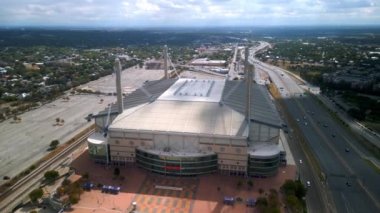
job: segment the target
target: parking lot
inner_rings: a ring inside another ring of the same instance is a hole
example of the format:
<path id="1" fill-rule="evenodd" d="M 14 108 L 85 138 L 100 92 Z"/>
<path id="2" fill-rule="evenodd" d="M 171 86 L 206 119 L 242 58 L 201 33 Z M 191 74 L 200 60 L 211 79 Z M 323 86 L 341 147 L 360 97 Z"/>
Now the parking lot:
<path id="1" fill-rule="evenodd" d="M 47 150 L 51 141 L 56 139 L 63 143 L 70 139 L 83 129 L 94 122 L 87 122 L 84 118 L 91 113 L 95 114 L 100 111 L 106 108 L 109 103 L 116 102 L 116 96 L 111 96 L 87 94 L 80 94 L 78 95 L 69 95 L 69 100 L 65 100 L 61 98 L 44 105 L 36 109 L 20 114 L 21 122 L 15 122 L 11 119 L 6 120 L 0 124 L 0 184 L 4 183 L 3 176 L 13 177 L 40 159 L 48 153 Z M 138 88 L 147 80 L 156 80 L 162 78 L 165 73 L 161 70 L 149 70 L 130 68 L 122 72 L 123 85 L 126 92 L 130 92 Z M 79 88 L 89 88 L 100 91 L 104 93 L 111 93 L 115 92 L 115 75 L 109 75 L 81 86 Z M 63 122 L 56 123 L 57 118 L 65 120 Z"/>
<path id="2" fill-rule="evenodd" d="M 149 81 L 156 80 L 163 78 L 164 74 L 164 70 L 147 70 L 133 67 L 123 71 L 121 76 L 123 91 L 125 93 L 129 93 L 142 86 L 145 81 Z M 99 91 L 105 93 L 115 93 L 115 87 L 116 75 L 112 74 L 101 78 L 97 80 L 88 83 L 79 87 L 79 88 L 84 89 L 88 89 L 94 91 Z"/>

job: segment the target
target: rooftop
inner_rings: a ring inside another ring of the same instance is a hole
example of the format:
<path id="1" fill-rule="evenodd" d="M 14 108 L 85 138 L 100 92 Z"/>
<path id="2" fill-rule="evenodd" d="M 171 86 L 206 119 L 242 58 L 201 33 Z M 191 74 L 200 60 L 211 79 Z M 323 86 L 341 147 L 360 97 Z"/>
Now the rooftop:
<path id="1" fill-rule="evenodd" d="M 123 113 L 117 116 L 110 126 L 110 130 L 119 131 L 145 131 L 172 132 L 214 136 L 218 135 L 224 137 L 246 137 L 248 134 L 248 126 L 244 115 L 245 109 L 245 94 L 246 90 L 245 83 L 241 81 L 207 80 L 181 79 L 169 79 L 146 83 L 144 87 L 133 92 L 124 99 L 124 103 L 125 109 Z M 270 98 L 269 94 L 264 86 L 253 84 L 251 90 L 251 108 L 251 122 L 255 122 L 274 127 L 280 128 L 281 121 L 275 107 Z M 107 116 L 107 109 L 95 116 Z M 117 113 L 116 107 L 112 105 L 111 113 Z"/>
<path id="2" fill-rule="evenodd" d="M 129 130 L 168 132 L 177 132 L 193 134 L 213 135 L 236 136 L 246 137 L 248 133 L 247 124 L 244 115 L 227 106 L 223 106 L 218 103 L 201 101 L 168 101 L 159 99 L 151 103 L 144 105 L 137 109 L 127 110 L 117 117 L 109 127 L 110 130 Z"/>
<path id="3" fill-rule="evenodd" d="M 218 102 L 221 100 L 222 92 L 224 88 L 225 82 L 224 80 L 208 80 L 186 79 L 178 79 L 175 83 L 158 98 L 158 100 L 163 100 L 186 101 L 195 101 L 214 102 Z"/>

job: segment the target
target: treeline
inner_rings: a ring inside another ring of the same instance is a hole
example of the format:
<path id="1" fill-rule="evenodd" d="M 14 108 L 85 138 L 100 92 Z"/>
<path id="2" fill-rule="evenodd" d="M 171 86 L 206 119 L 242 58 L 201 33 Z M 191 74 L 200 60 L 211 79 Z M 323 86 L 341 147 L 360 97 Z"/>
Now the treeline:
<path id="1" fill-rule="evenodd" d="M 360 121 L 365 120 L 371 122 L 379 122 L 380 120 L 380 102 L 371 98 L 354 93 L 354 92 L 347 91 L 342 94 L 342 98 L 346 101 L 356 106 L 358 108 L 352 108 L 348 110 L 348 113 L 353 117 Z"/>
<path id="2" fill-rule="evenodd" d="M 236 39 L 231 38 L 229 33 L 228 36 L 219 33 L 209 32 L 182 32 L 150 30 L 137 30 L 119 31 L 97 30 L 43 30 L 39 29 L 19 30 L 14 29 L 12 30 L 0 30 L 0 47 L 6 47 L 11 46 L 15 47 L 44 46 L 69 47 L 82 48 L 90 48 L 113 47 L 117 46 L 124 47 L 131 45 L 161 45 L 165 44 L 172 45 L 186 45 L 199 42 L 200 43 L 232 42 Z"/>

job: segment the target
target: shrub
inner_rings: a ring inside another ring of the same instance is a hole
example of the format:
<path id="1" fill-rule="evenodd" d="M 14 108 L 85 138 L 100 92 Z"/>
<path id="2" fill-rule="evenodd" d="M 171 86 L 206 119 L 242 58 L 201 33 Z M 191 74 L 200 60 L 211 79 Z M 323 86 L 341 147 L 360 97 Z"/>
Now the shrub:
<path id="1" fill-rule="evenodd" d="M 36 188 L 38 189 L 35 189 L 29 193 L 29 197 L 32 202 L 34 203 L 43 196 L 43 190 L 40 188 Z"/>
<path id="2" fill-rule="evenodd" d="M 240 188 L 243 184 L 241 180 L 240 179 L 237 183 L 237 187 Z"/>
<path id="3" fill-rule="evenodd" d="M 51 149 L 55 149 L 59 144 L 59 141 L 58 140 L 54 140 L 52 141 L 51 141 L 50 145 L 49 145 Z"/>
<path id="4" fill-rule="evenodd" d="M 114 170 L 114 174 L 115 176 L 119 176 L 120 174 L 120 169 L 116 167 Z"/>
<path id="5" fill-rule="evenodd" d="M 51 170 L 46 172 L 45 172 L 44 176 L 47 181 L 50 182 L 54 181 L 55 179 L 59 177 L 59 173 L 57 171 Z"/>
<path id="6" fill-rule="evenodd" d="M 69 201 L 71 204 L 75 204 L 78 203 L 80 198 L 79 199 L 79 194 L 75 193 L 71 194 L 69 196 Z"/>
<path id="7" fill-rule="evenodd" d="M 85 172 L 82 177 L 87 180 L 89 179 L 89 173 L 87 172 Z"/>
<path id="8" fill-rule="evenodd" d="M 247 184 L 250 188 L 253 187 L 253 181 L 251 179 L 247 181 Z"/>

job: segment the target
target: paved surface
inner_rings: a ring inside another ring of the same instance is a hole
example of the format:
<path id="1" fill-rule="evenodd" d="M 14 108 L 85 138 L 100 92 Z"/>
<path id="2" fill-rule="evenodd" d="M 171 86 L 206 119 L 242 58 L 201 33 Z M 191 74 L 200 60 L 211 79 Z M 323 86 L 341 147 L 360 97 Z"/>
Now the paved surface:
<path id="1" fill-rule="evenodd" d="M 129 93 L 142 86 L 145 81 L 157 80 L 164 77 L 164 70 L 148 70 L 132 67 L 131 68 L 123 70 L 121 75 L 123 92 L 125 93 Z M 100 91 L 104 93 L 116 93 L 115 87 L 116 75 L 112 74 L 91 82 L 79 87 L 83 89 L 89 89 L 95 91 Z"/>
<path id="2" fill-rule="evenodd" d="M 47 150 L 51 141 L 57 139 L 62 143 L 68 140 L 82 129 L 92 124 L 92 122 L 87 122 L 84 118 L 90 113 L 96 112 L 105 108 L 107 104 L 115 100 L 115 97 L 109 96 L 81 95 L 70 96 L 70 100 L 66 101 L 59 99 L 34 110 L 24 113 L 20 116 L 22 120 L 20 123 L 12 123 L 11 119 L 0 123 L 0 178 L 1 176 L 0 184 L 3 180 L 2 177 L 6 175 L 12 177 L 28 167 L 48 153 Z M 64 125 L 56 125 L 56 118 L 64 119 Z M 100 104 L 100 99 L 105 100 Z"/>
<path id="3" fill-rule="evenodd" d="M 329 99 L 322 95 L 319 95 L 320 93 L 320 88 L 312 85 L 307 82 L 298 76 L 286 70 L 281 69 L 277 67 L 278 70 L 282 70 L 283 72 L 288 74 L 295 78 L 297 81 L 301 82 L 300 87 L 304 88 L 304 89 L 308 90 L 314 94 L 318 95 L 317 98 L 320 100 L 328 107 L 332 110 L 336 112 L 339 117 L 357 134 L 362 136 L 367 140 L 373 144 L 378 147 L 380 147 L 380 136 L 377 132 L 370 130 L 366 127 L 354 119 L 347 115 L 347 113 L 338 108 L 335 104 L 330 101 Z"/>
<path id="4" fill-rule="evenodd" d="M 4 183 L 3 176 L 13 177 L 40 159 L 48 153 L 47 150 L 51 141 L 57 139 L 62 143 L 70 139 L 81 130 L 94 122 L 87 122 L 84 118 L 91 113 L 96 113 L 106 108 L 109 103 L 116 102 L 116 96 L 92 95 L 70 95 L 70 100 L 66 101 L 60 98 L 37 109 L 24 113 L 20 116 L 22 120 L 20 123 L 14 123 L 12 119 L 6 120 L 0 124 L 0 184 Z M 122 79 L 125 93 L 128 93 L 138 88 L 147 80 L 156 80 L 162 78 L 164 74 L 164 70 L 149 70 L 130 68 L 122 71 Z M 83 85 L 79 88 L 93 89 L 95 91 L 100 91 L 104 93 L 111 93 L 115 92 L 115 75 L 109 75 Z M 56 125 L 56 118 L 64 119 L 64 125 Z M 105 100 L 100 103 L 100 99 Z"/>
<path id="5" fill-rule="evenodd" d="M 185 213 L 192 212 L 196 213 L 223 212 L 234 212 L 238 213 L 255 211 L 255 209 L 247 207 L 244 202 L 237 203 L 233 206 L 223 205 L 223 197 L 227 196 L 240 197 L 244 200 L 248 198 L 256 198 L 260 196 L 259 189 L 265 190 L 263 196 L 271 189 L 279 189 L 286 179 L 295 179 L 295 166 L 291 166 L 281 167 L 277 175 L 270 178 L 253 178 L 253 186 L 250 190 L 246 184 L 247 179 L 240 177 L 216 174 L 204 175 L 196 177 L 174 177 L 158 175 L 136 167 L 135 166 L 119 167 L 121 174 L 126 179 L 122 180 L 113 178 L 113 167 L 106 168 L 103 166 L 95 164 L 90 160 L 87 152 L 83 152 L 78 158 L 74 160 L 71 166 L 75 169 L 78 174 L 89 173 L 90 181 L 96 184 L 116 185 L 121 186 L 121 192 L 117 195 L 101 193 L 99 189 L 84 192 L 79 203 L 73 206 L 72 213 L 109 212 L 128 212 L 132 202 L 137 202 L 137 208 L 138 212 L 174 213 L 181 212 Z M 177 187 L 184 189 L 181 191 L 162 189 L 156 189 L 155 185 Z M 238 189 L 236 185 L 239 180 L 243 181 L 243 186 Z"/>
<path id="6" fill-rule="evenodd" d="M 360 146 L 359 142 L 344 128 L 331 118 L 330 114 L 323 108 L 311 97 L 303 95 L 303 91 L 297 83 L 279 68 L 257 62 L 256 67 L 267 71 L 271 78 L 278 87 L 284 87 L 281 91 L 288 109 L 294 118 L 299 120 L 298 124 L 306 139 L 320 163 L 322 169 L 326 176 L 327 186 L 333 197 L 337 212 L 380 212 L 380 187 L 377 186 L 380 179 L 380 175 L 363 160 L 360 153 L 370 154 Z M 314 200 L 318 194 L 313 195 L 313 189 L 311 189 L 308 196 L 312 196 L 313 199 L 308 198 L 308 204 L 311 204 L 313 212 L 319 212 L 318 206 L 314 204 Z M 350 148 L 351 152 L 345 152 L 345 148 Z M 306 178 L 310 178 L 307 171 Z M 323 187 L 322 184 L 318 183 L 319 187 Z M 347 187 L 347 182 L 351 185 Z M 301 178 L 304 176 L 301 172 Z M 285 74 L 282 77 L 281 73 Z"/>
<path id="7" fill-rule="evenodd" d="M 142 184 L 136 196 L 133 200 L 138 203 L 139 208 L 139 212 L 160 212 L 164 213 L 177 212 L 189 212 L 192 206 L 194 197 L 199 183 L 198 179 L 194 178 L 173 178 L 167 177 L 157 176 L 153 178 L 151 177 L 146 177 L 145 181 Z M 183 189 L 181 190 L 157 189 L 154 187 L 158 185 L 160 186 L 164 186 L 177 187 Z"/>
<path id="8" fill-rule="evenodd" d="M 236 60 L 238 52 L 238 47 L 237 43 L 234 47 L 234 52 L 233 56 L 232 61 L 229 66 L 228 79 L 231 80 L 232 80 L 236 77 L 238 77 L 238 70 L 236 68 Z"/>

